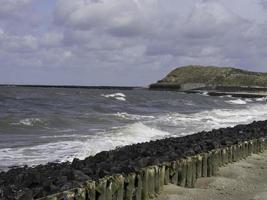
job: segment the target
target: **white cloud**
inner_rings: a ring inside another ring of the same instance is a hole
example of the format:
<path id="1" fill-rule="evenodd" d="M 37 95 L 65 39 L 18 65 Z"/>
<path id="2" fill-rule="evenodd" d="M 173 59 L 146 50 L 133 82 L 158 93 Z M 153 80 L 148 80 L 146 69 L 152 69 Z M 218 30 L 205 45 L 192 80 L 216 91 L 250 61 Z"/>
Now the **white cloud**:
<path id="1" fill-rule="evenodd" d="M 47 32 L 49 33 L 45 33 L 41 38 L 40 41 L 41 45 L 45 46 L 50 47 L 60 46 L 62 42 L 64 37 L 62 33 L 52 32 Z"/>
<path id="2" fill-rule="evenodd" d="M 0 36 L 3 36 L 4 35 L 4 31 L 1 27 L 0 29 Z"/>
<path id="3" fill-rule="evenodd" d="M 144 84 L 152 82 L 162 77 L 175 66 L 190 64 L 199 64 L 227 66 L 236 66 L 254 70 L 266 70 L 265 66 L 267 50 L 267 25 L 263 7 L 264 1 L 239 0 L 232 2 L 220 0 L 216 1 L 210 0 L 105 0 L 58 0 L 54 11 L 54 15 L 40 20 L 40 26 L 38 23 L 25 25 L 30 20 L 40 17 L 38 13 L 34 13 L 31 7 L 31 0 L 3 0 L 7 4 L 0 8 L 0 28 L 0 59 L 2 69 L 12 66 L 13 70 L 21 69 L 30 70 L 37 69 L 41 72 L 50 73 L 59 80 L 66 81 L 73 76 L 65 74 L 69 78 L 64 78 L 60 71 L 68 72 L 84 78 L 76 79 L 77 83 L 100 84 L 104 81 L 110 84 Z M 102 75 L 108 80 L 96 79 Z M 15 10 L 20 15 L 12 14 L 11 10 Z M 47 2 L 46 0 L 37 1 Z M 59 74 L 55 75 L 56 70 Z"/>
<path id="4" fill-rule="evenodd" d="M 69 26 L 69 27 L 82 30 L 92 30 L 97 29 L 102 31 L 106 31 L 113 35 L 122 36 L 133 36 L 137 35 L 143 31 L 147 28 L 146 24 L 150 23 L 153 19 L 153 15 L 157 6 L 157 0 L 145 0 L 141 2 L 132 0 L 114 0 L 92 1 L 87 1 L 79 0 L 75 1 L 63 0 L 59 0 L 58 3 L 56 13 L 56 20 L 58 24 Z"/>
<path id="5" fill-rule="evenodd" d="M 32 1 L 33 0 L 1 0 L 0 12 L 0 16 L 1 16 L 0 20 L 4 18 L 7 18 L 20 17 L 22 13 L 22 12 L 26 11 L 24 9 L 28 7 L 26 6 L 29 6 Z"/>
<path id="6" fill-rule="evenodd" d="M 259 4 L 265 9 L 267 9 L 267 1 L 265 0 L 259 0 Z"/>
<path id="7" fill-rule="evenodd" d="M 244 23 L 244 20 L 243 20 L 238 16 L 234 14 L 222 5 L 218 3 L 214 2 L 207 2 L 205 3 L 200 3 L 196 4 L 186 22 L 184 29 L 187 36 L 190 36 L 198 38 L 205 37 L 212 37 L 216 34 L 220 35 L 221 36 L 223 35 L 236 26 L 240 25 L 240 24 Z"/>
<path id="8" fill-rule="evenodd" d="M 18 52 L 22 53 L 26 52 L 30 52 L 34 51 L 38 49 L 38 42 L 36 38 L 34 36 L 30 35 L 16 36 L 18 35 L 11 35 L 7 33 L 5 33 L 2 29 L 0 36 L 0 43 L 2 50 L 4 50 L 10 52 Z"/>

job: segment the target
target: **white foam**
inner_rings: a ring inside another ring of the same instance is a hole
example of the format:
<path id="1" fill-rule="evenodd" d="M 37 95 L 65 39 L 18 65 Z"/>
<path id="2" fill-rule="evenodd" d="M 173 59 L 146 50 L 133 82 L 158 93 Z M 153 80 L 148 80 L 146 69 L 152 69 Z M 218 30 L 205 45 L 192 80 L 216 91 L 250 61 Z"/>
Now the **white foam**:
<path id="1" fill-rule="evenodd" d="M 83 137 L 83 136 L 75 134 L 65 134 L 61 135 L 51 135 L 41 136 L 39 137 L 43 139 L 52 138 L 72 138 Z"/>
<path id="2" fill-rule="evenodd" d="M 177 133 L 173 133 L 178 136 L 186 134 L 189 134 L 205 130 L 209 130 L 226 127 L 230 127 L 234 126 L 238 124 L 245 124 L 253 122 L 255 120 L 265 120 L 267 117 L 267 105 L 259 104 L 246 105 L 244 109 L 214 109 L 197 113 L 190 114 L 172 113 L 167 114 L 162 116 L 155 121 L 159 126 L 163 125 L 164 126 L 171 126 L 177 128 Z"/>
<path id="3" fill-rule="evenodd" d="M 122 97 L 115 97 L 115 99 L 122 101 L 126 101 L 126 98 Z"/>
<path id="4" fill-rule="evenodd" d="M 264 97 L 260 98 L 256 98 L 255 100 L 259 102 L 267 101 L 267 97 Z"/>
<path id="5" fill-rule="evenodd" d="M 157 129 L 152 127 L 147 126 L 140 122 L 139 122 L 131 124 L 120 127 L 114 127 L 112 130 L 96 136 L 94 136 L 87 141 L 88 143 L 82 147 L 84 147 L 85 148 L 80 148 L 76 155 L 76 157 L 82 159 L 90 155 L 93 155 L 101 151 L 106 150 L 110 150 L 115 148 L 119 146 L 123 146 L 136 143 L 144 142 L 161 138 L 162 138 L 171 134 L 170 133 L 163 131 Z"/>
<path id="6" fill-rule="evenodd" d="M 200 93 L 201 95 L 205 96 L 209 96 L 208 93 L 208 91 L 204 91 Z"/>
<path id="7" fill-rule="evenodd" d="M 31 147 L 14 148 L 10 148 L 0 149 L 1 167 L 28 165 L 44 164 L 48 162 L 63 161 L 71 161 L 75 158 L 83 159 L 88 156 L 93 155 L 101 151 L 113 149 L 117 147 L 135 143 L 143 142 L 153 140 L 161 138 L 170 134 L 152 127 L 149 127 L 140 122 L 120 127 L 115 127 L 111 130 L 107 132 L 103 132 L 96 135 L 88 136 L 79 140 L 79 137 L 73 140 L 69 141 L 56 142 L 52 143 L 44 144 Z"/>
<path id="8" fill-rule="evenodd" d="M 70 128 L 65 128 L 67 129 L 62 129 L 55 131 L 58 133 L 68 133 L 78 131 L 76 129 Z"/>
<path id="9" fill-rule="evenodd" d="M 112 98 L 122 101 L 126 101 L 126 95 L 122 93 L 114 93 L 112 94 L 102 94 L 101 96 L 108 98 Z"/>
<path id="10" fill-rule="evenodd" d="M 34 126 L 34 125 L 42 123 L 42 120 L 38 118 L 27 118 L 20 120 L 19 123 L 14 123 L 12 124 L 19 125 L 30 126 Z"/>
<path id="11" fill-rule="evenodd" d="M 232 104 L 237 104 L 242 105 L 247 104 L 247 101 L 241 99 L 238 99 L 234 100 L 229 100 L 225 102 Z"/>
<path id="12" fill-rule="evenodd" d="M 224 97 L 232 98 L 232 95 L 222 95 L 217 97 L 222 98 L 226 98 Z"/>
<path id="13" fill-rule="evenodd" d="M 111 141 L 114 141 L 122 143 L 119 145 L 124 145 L 142 142 L 144 142 L 161 138 L 165 136 L 170 135 L 170 133 L 151 127 L 147 126 L 140 122 L 139 122 L 128 125 L 121 127 L 114 128 L 111 132 L 113 133 L 111 134 L 110 135 Z"/>
<path id="14" fill-rule="evenodd" d="M 243 99 L 247 102 L 252 102 L 254 101 L 250 98 Z"/>
<path id="15" fill-rule="evenodd" d="M 51 143 L 30 147 L 16 148 L 10 148 L 0 149 L 1 165 L 2 166 L 11 166 L 32 165 L 43 164 L 52 161 L 58 161 L 69 160 L 71 156 L 75 155 L 75 154 L 78 150 L 79 146 L 82 147 L 83 142 L 81 141 L 65 141 L 61 142 Z"/>
<path id="16" fill-rule="evenodd" d="M 46 144 L 38 145 L 30 147 L 10 148 L 0 149 L 0 166 L 25 165 L 23 164 L 31 165 L 42 164 L 54 161 L 62 161 L 71 160 L 76 157 L 82 159 L 88 156 L 93 155 L 101 151 L 113 149 L 119 146 L 159 139 L 168 136 L 179 136 L 186 135 L 200 131 L 232 126 L 239 124 L 243 124 L 250 123 L 255 120 L 262 120 L 267 118 L 267 104 L 253 102 L 255 103 L 245 104 L 242 109 L 214 109 L 190 114 L 174 113 L 163 114 L 157 117 L 151 116 L 135 115 L 127 113 L 120 113 L 112 114 L 121 118 L 132 119 L 140 121 L 144 120 L 146 124 L 140 122 L 134 123 L 119 127 L 114 127 L 110 130 L 106 131 L 99 130 L 97 134 L 93 135 L 88 135 L 80 133 L 80 135 L 70 135 L 71 137 L 67 141 L 53 142 Z M 154 128 L 154 124 L 159 127 L 166 128 L 164 131 Z M 68 135 L 68 134 L 61 136 L 64 137 Z M 169 128 L 173 128 L 169 132 Z"/>
<path id="17" fill-rule="evenodd" d="M 188 101 L 183 103 L 186 105 L 191 106 L 195 106 L 196 104 L 192 102 L 194 101 Z M 208 96 L 208 95 L 207 94 L 207 96 Z"/>
<path id="18" fill-rule="evenodd" d="M 145 119 L 143 120 L 148 119 L 152 119 L 156 118 L 154 116 L 142 115 L 130 114 L 126 112 L 118 112 L 114 114 L 110 114 L 112 115 L 122 119 L 133 120 L 140 120 Z"/>

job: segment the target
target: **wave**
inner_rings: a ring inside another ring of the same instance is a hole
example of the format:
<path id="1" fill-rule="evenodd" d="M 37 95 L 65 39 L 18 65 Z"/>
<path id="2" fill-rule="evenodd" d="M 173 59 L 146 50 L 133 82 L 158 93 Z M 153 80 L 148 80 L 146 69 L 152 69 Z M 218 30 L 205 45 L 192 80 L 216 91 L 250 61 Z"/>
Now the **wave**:
<path id="1" fill-rule="evenodd" d="M 232 104 L 237 104 L 242 105 L 247 104 L 247 101 L 241 99 L 238 99 L 234 100 L 229 100 L 225 102 Z"/>
<path id="2" fill-rule="evenodd" d="M 85 136 L 84 136 L 76 134 L 65 134 L 61 135 L 52 135 L 40 136 L 41 139 L 46 139 L 61 138 L 72 138 L 83 137 L 87 137 Z"/>
<path id="3" fill-rule="evenodd" d="M 254 100 L 260 102 L 267 101 L 267 97 L 263 97 L 261 98 L 257 98 Z"/>
<path id="4" fill-rule="evenodd" d="M 119 127 L 115 127 L 108 131 L 101 132 L 96 135 L 91 135 L 86 137 L 82 137 L 70 138 L 73 140 L 67 141 L 63 141 L 33 146 L 34 147 L 10 148 L 0 149 L 0 155 L 1 161 L 0 168 L 6 169 L 10 166 L 19 166 L 26 165 L 32 166 L 40 164 L 44 164 L 48 162 L 56 162 L 71 161 L 75 158 L 84 159 L 84 158 L 102 151 L 114 149 L 121 146 L 153 140 L 159 139 L 164 137 L 170 135 L 170 133 L 163 131 L 157 129 L 152 127 L 147 126 L 140 122 Z"/>
<path id="5" fill-rule="evenodd" d="M 29 126 L 33 126 L 42 124 L 46 123 L 44 121 L 38 118 L 24 118 L 26 119 L 22 119 L 17 123 L 13 123 L 11 124 L 18 125 Z"/>
<path id="6" fill-rule="evenodd" d="M 188 114 L 174 113 L 170 113 L 166 115 L 163 115 L 157 119 L 153 122 L 158 124 L 158 126 L 172 127 L 177 131 L 173 132 L 174 136 L 186 135 L 205 130 L 207 131 L 209 130 L 226 127 L 231 127 L 240 124 L 245 124 L 250 123 L 254 121 L 261 120 L 265 120 L 267 117 L 267 105 L 261 104 L 254 104 L 248 105 L 242 109 L 213 109 L 208 111 L 204 111 L 196 113 Z"/>
<path id="7" fill-rule="evenodd" d="M 130 114 L 126 112 L 118 112 L 114 114 L 110 114 L 112 115 L 119 118 L 123 119 L 132 120 L 140 120 L 145 119 L 143 120 L 148 119 L 155 119 L 155 117 L 154 116 L 144 115 Z"/>
<path id="8" fill-rule="evenodd" d="M 126 101 L 126 95 L 122 93 L 114 93 L 112 94 L 102 94 L 101 96 L 108 98 L 112 98 L 122 101 Z"/>
<path id="9" fill-rule="evenodd" d="M 209 91 L 204 91 L 200 93 L 200 95 L 205 96 L 210 96 L 208 92 Z"/>
<path id="10" fill-rule="evenodd" d="M 243 99 L 247 102 L 253 102 L 253 99 L 249 98 L 248 98 Z"/>
<path id="11" fill-rule="evenodd" d="M 111 134 L 106 134 L 110 136 L 109 138 L 113 138 L 110 140 L 122 143 L 119 145 L 124 145 L 142 142 L 159 139 L 165 136 L 171 135 L 170 134 L 170 133 L 151 127 L 150 127 L 146 125 L 141 122 L 137 122 L 132 124 L 120 127 L 115 127 L 111 132 Z"/>
<path id="12" fill-rule="evenodd" d="M 65 161 L 69 160 L 70 157 L 75 154 L 76 150 L 77 152 L 80 145 L 81 148 L 83 143 L 80 141 L 63 141 L 61 142 L 57 142 L 39 145 L 38 145 L 31 147 L 12 148 L 8 148 L 0 149 L 1 165 L 0 163 L 1 168 L 6 168 L 9 166 L 21 166 L 26 165 L 33 166 L 39 164 L 44 164 L 48 162 L 56 162 Z"/>

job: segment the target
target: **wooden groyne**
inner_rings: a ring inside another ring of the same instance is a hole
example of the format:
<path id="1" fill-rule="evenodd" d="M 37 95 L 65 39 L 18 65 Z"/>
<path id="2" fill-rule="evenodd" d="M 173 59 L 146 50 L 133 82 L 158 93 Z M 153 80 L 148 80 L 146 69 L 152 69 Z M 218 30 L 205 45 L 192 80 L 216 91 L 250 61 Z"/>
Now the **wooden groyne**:
<path id="1" fill-rule="evenodd" d="M 210 151 L 191 156 L 181 159 L 146 167 L 137 172 L 126 174 L 119 174 L 111 176 L 107 176 L 96 181 L 87 181 L 82 188 L 78 188 L 41 198 L 38 200 L 146 200 L 155 198 L 162 190 L 164 185 L 171 183 L 182 187 L 193 188 L 197 179 L 203 177 L 210 177 L 215 175 L 219 168 L 228 164 L 244 159 L 253 154 L 258 154 L 264 152 L 267 148 L 267 138 L 261 138 L 241 142 L 240 143 L 223 148 L 217 148 Z"/>

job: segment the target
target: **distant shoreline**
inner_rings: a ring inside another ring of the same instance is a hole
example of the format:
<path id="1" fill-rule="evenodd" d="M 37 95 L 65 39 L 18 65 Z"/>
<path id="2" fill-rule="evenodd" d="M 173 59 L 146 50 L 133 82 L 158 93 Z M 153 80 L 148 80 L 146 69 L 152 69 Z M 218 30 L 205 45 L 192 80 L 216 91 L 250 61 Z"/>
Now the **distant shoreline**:
<path id="1" fill-rule="evenodd" d="M 267 73 L 264 73 L 248 71 L 236 68 L 228 67 L 202 66 L 200 65 L 191 65 L 179 67 L 173 70 L 162 79 L 150 85 L 148 89 L 157 90 L 172 90 L 179 91 L 187 93 L 203 93 L 207 94 L 211 96 L 218 96 L 231 95 L 234 97 L 241 97 L 248 98 L 259 97 L 263 97 L 267 96 Z"/>
<path id="2" fill-rule="evenodd" d="M 114 89 L 125 90 L 142 89 L 146 89 L 145 87 L 137 86 L 91 86 L 73 85 L 28 85 L 10 84 L 0 84 L 0 87 L 20 87 L 37 88 L 72 88 L 89 89 L 107 89 L 111 90 Z"/>
<path id="3" fill-rule="evenodd" d="M 257 98 L 266 97 L 267 95 L 267 89 L 262 90 L 262 88 L 236 87 L 234 88 L 238 88 L 243 90 L 244 91 L 227 91 L 226 87 L 222 90 L 203 88 L 188 90 L 180 90 L 176 88 L 163 87 L 157 88 L 150 88 L 139 86 L 93 86 L 71 85 L 28 85 L 6 84 L 0 84 L 0 88 L 3 87 L 11 87 L 32 88 L 57 88 L 78 89 L 89 89 L 110 90 L 141 90 L 162 91 L 171 91 L 190 94 L 202 94 L 204 93 L 210 96 L 224 96 L 231 95 L 232 97 L 251 98 Z M 247 91 L 244 90 L 245 88 Z"/>
<path id="4" fill-rule="evenodd" d="M 184 92 L 190 94 L 195 94 L 195 93 L 199 94 L 204 93 L 210 96 L 227 96 L 229 95 L 233 97 L 248 98 L 260 98 L 265 97 L 267 96 L 267 92 L 225 92 L 213 90 L 209 91 L 201 90 L 192 90 L 190 91 L 186 91 Z"/>
<path id="5" fill-rule="evenodd" d="M 181 92 L 189 94 L 205 94 L 211 96 L 224 96 L 231 95 L 232 97 L 251 98 L 255 98 L 266 97 L 267 95 L 267 88 L 259 87 L 248 87 L 250 86 L 244 87 L 238 86 L 232 87 L 227 86 L 209 87 L 195 88 L 197 89 L 182 90 L 178 88 L 174 87 L 164 86 L 161 86 L 157 87 L 152 87 L 148 88 L 151 90 L 158 91 L 172 91 Z"/>

